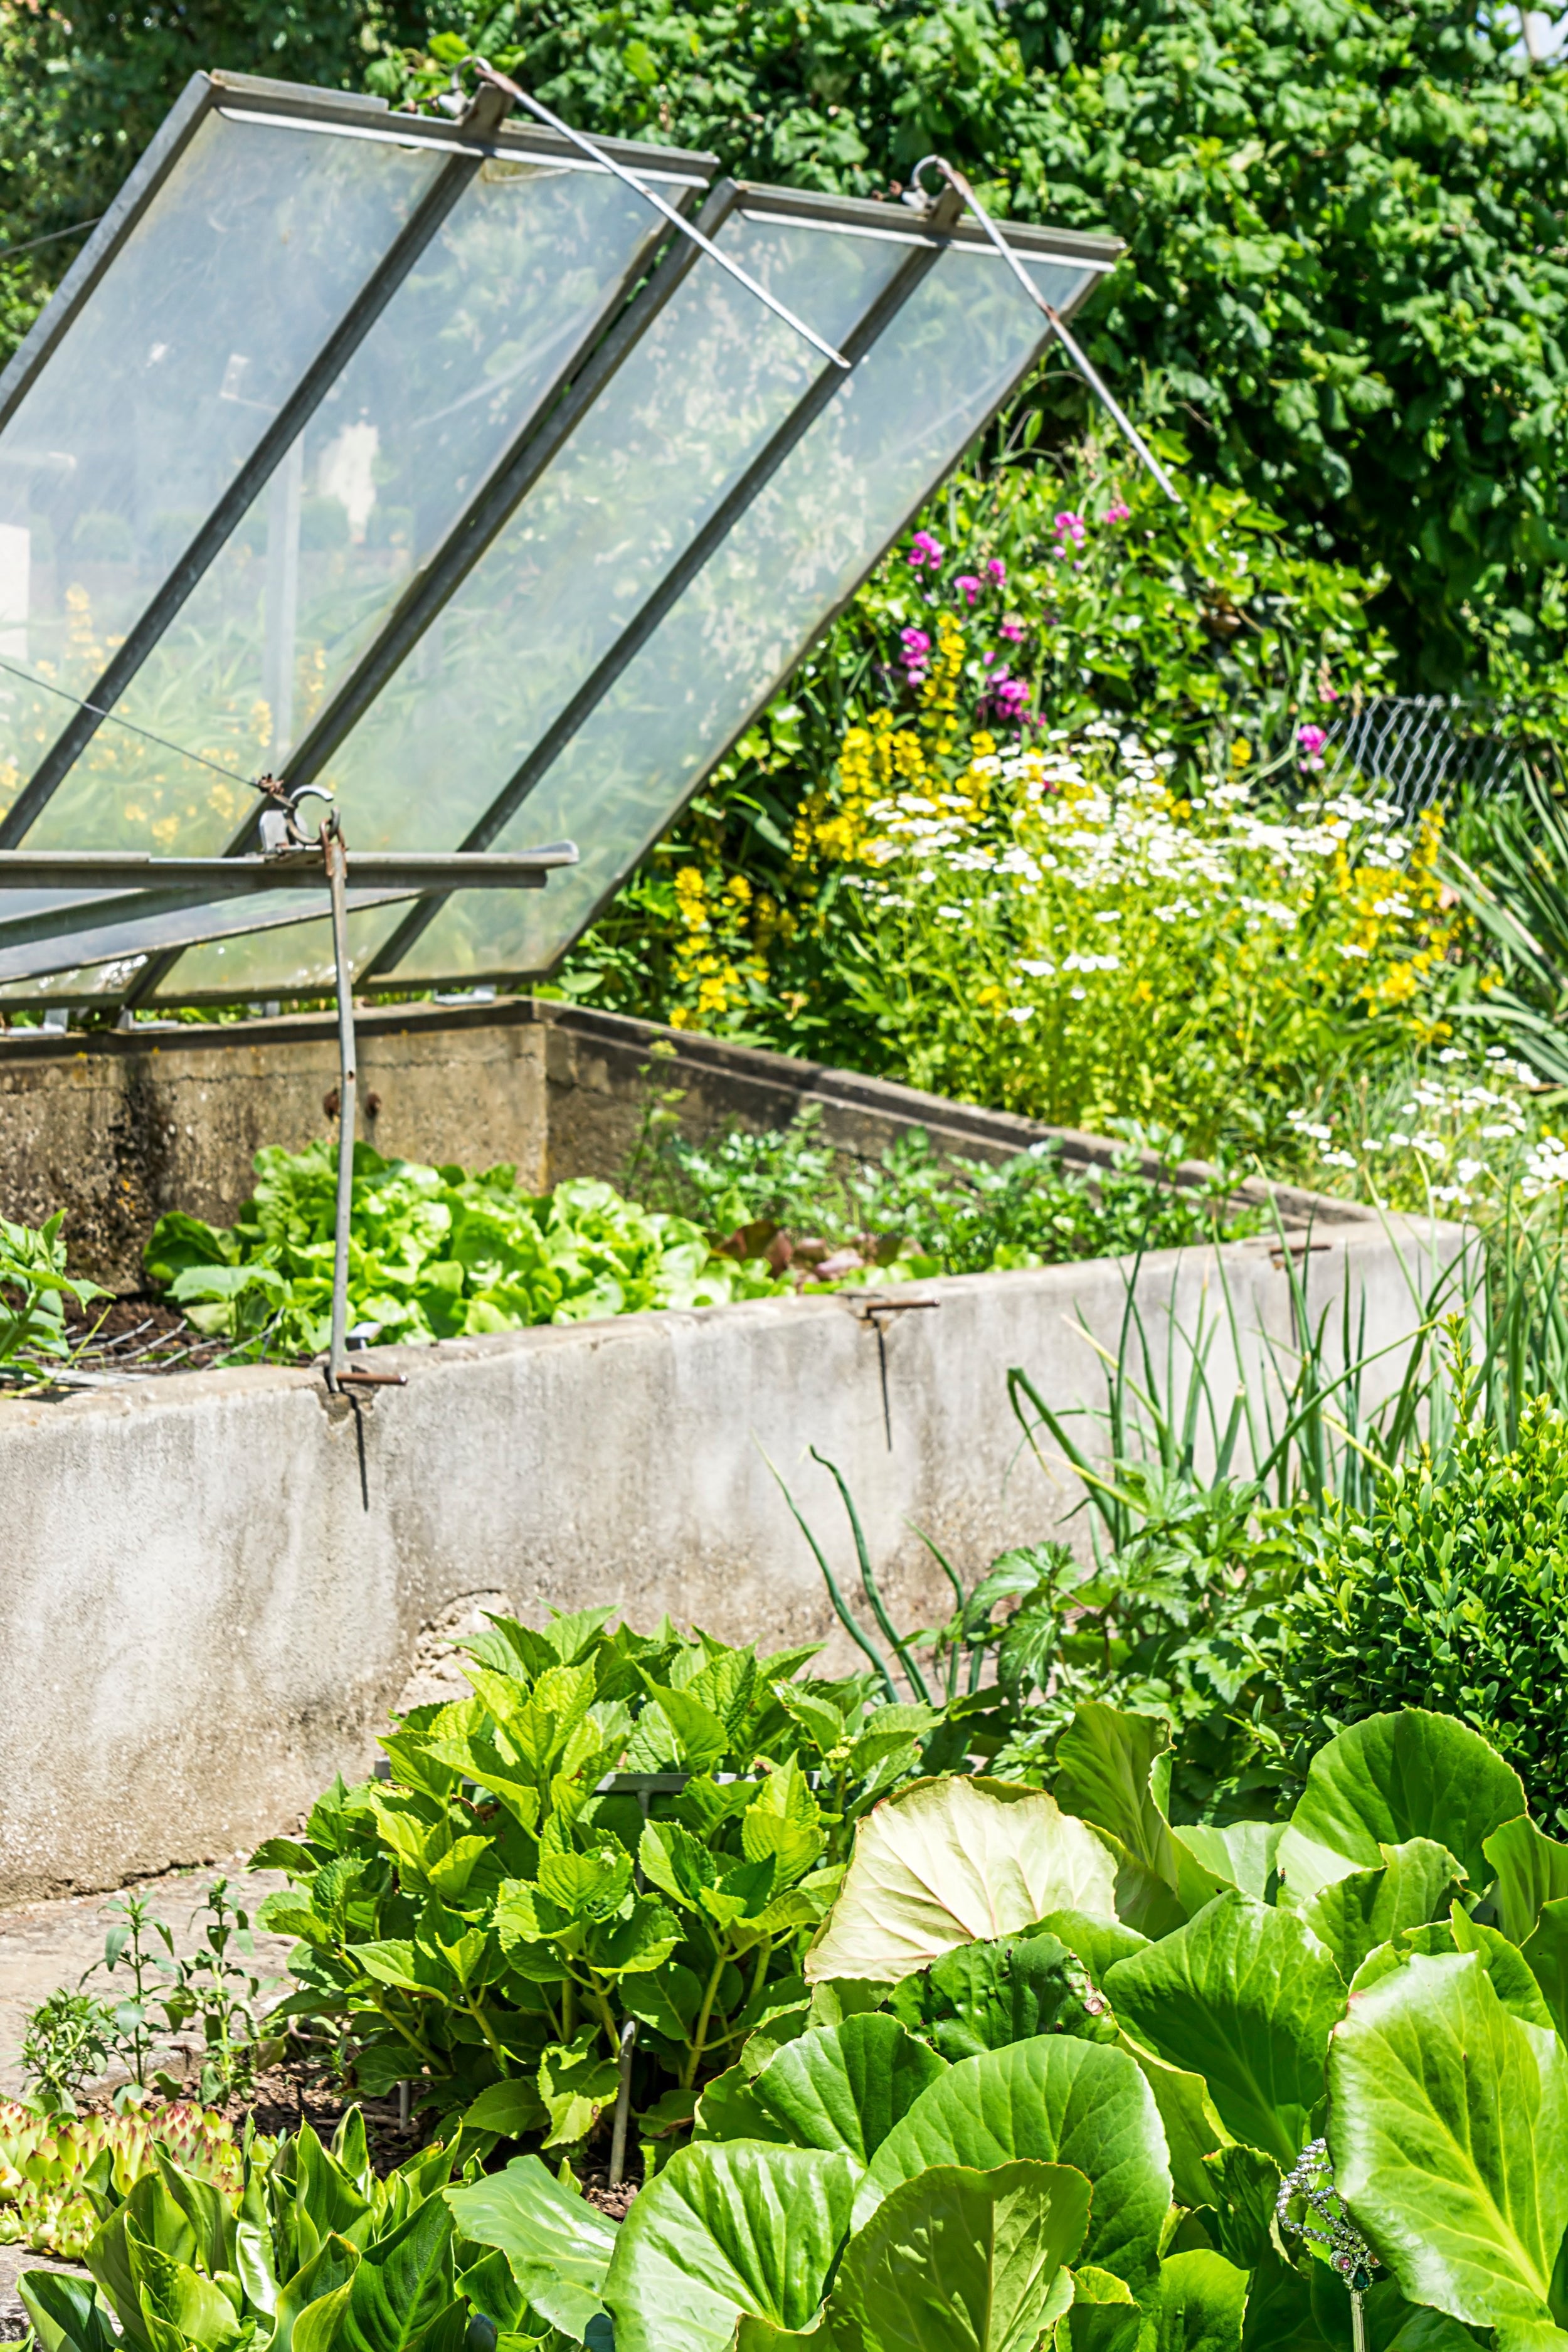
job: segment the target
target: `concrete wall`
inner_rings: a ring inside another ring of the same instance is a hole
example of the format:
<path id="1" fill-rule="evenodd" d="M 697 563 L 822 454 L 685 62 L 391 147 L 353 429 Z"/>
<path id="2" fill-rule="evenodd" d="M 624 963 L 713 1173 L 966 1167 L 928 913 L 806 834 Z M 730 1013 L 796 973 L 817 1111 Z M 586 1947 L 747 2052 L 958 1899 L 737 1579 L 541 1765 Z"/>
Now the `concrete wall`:
<path id="1" fill-rule="evenodd" d="M 1003 1547 L 1058 1529 L 1078 1492 L 1022 1458 L 1004 1386 L 1008 1366 L 1021 1364 L 1059 1409 L 1100 1394 L 1100 1370 L 1078 1325 L 1113 1347 L 1126 1302 L 1124 1269 L 1106 1261 L 1051 1270 L 934 1281 L 912 1294 L 934 1305 L 885 1316 L 886 1423 L 878 1337 L 860 1298 L 833 1297 L 660 1314 L 377 1354 L 409 1384 L 352 1407 L 307 1371 L 258 1368 L 168 1380 L 57 1402 L 0 1400 L 5 1574 L 0 1579 L 0 1900 L 103 1885 L 226 1853 L 292 1820 L 333 1772 L 365 1769 L 378 1724 L 474 1596 L 504 1596 L 525 1615 L 607 1601 L 645 1625 L 665 1610 L 734 1640 L 776 1645 L 834 1631 L 819 1577 L 763 1458 L 783 1471 L 847 1577 L 852 1556 L 827 1476 L 805 1454 L 816 1444 L 849 1478 L 897 1620 L 919 1623 L 947 1609 L 905 1520 L 918 1521 L 971 1578 Z M 1215 1334 L 1205 1371 L 1223 1412 L 1241 1373 L 1268 1389 L 1270 1348 L 1289 1353 L 1295 1333 L 1285 1252 L 1262 1240 L 1145 1261 L 1137 1297 L 1156 1354 L 1168 1328 Z M 1349 1222 L 1295 1252 L 1314 1316 L 1347 1296 L 1371 1350 L 1412 1330 L 1430 1258 L 1448 1259 L 1460 1236 Z M 1244 1361 L 1237 1365 L 1222 1305 L 1228 1293 Z M 1402 1352 L 1379 1369 L 1385 1389 L 1398 1382 Z"/>
<path id="2" fill-rule="evenodd" d="M 874 1155 L 913 1124 L 925 1127 L 942 1150 L 995 1160 L 1054 1133 L 1068 1162 L 1092 1169 L 1114 1149 L 1103 1139 L 943 1099 L 885 1081 L 563 1004 L 520 999 L 456 1007 L 426 1004 L 381 1008 L 358 1016 L 363 1133 L 387 1155 L 480 1167 L 510 1160 L 533 1190 L 572 1175 L 621 1176 L 654 1095 L 675 1091 L 684 1131 L 699 1138 L 738 1125 L 756 1130 L 784 1126 L 806 1102 L 821 1108 L 823 1136 L 846 1152 Z M 205 1026 L 174 1024 L 121 1032 L 0 1034 L 0 1213 L 35 1223 L 62 1207 L 74 1265 L 126 1294 L 141 1286 L 140 1255 L 156 1217 L 174 1207 L 228 1223 L 249 1193 L 253 1153 L 267 1142 L 294 1150 L 335 1129 L 326 1105 L 338 1082 L 335 1020 L 322 1013 Z M 1275 1196 L 1288 1223 L 1354 1221 L 1367 1213 L 1281 1187 Z"/>

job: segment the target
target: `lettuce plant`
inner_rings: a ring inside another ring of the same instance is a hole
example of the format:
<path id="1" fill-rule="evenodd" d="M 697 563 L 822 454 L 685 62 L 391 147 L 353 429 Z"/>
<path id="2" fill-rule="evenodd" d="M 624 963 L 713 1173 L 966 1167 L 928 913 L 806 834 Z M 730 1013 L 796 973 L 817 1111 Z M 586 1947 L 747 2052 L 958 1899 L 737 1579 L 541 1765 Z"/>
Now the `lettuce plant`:
<path id="1" fill-rule="evenodd" d="M 769 1294 L 778 1286 L 770 1265 L 716 1255 L 702 1230 L 686 1219 L 645 1211 L 598 1181 L 578 1179 L 537 1198 L 521 1191 L 510 1165 L 478 1173 L 385 1159 L 363 1143 L 355 1145 L 350 1282 L 352 1318 L 374 1325 L 384 1340 L 428 1343 L 438 1338 L 586 1319 L 654 1307 L 701 1307 Z M 216 1229 L 181 1211 L 161 1217 L 147 1245 L 146 1270 L 201 1330 L 269 1345 L 279 1354 L 324 1347 L 330 1323 L 336 1184 L 336 1146 L 321 1140 L 294 1154 L 272 1146 L 257 1154 L 258 1185 L 232 1228 Z"/>

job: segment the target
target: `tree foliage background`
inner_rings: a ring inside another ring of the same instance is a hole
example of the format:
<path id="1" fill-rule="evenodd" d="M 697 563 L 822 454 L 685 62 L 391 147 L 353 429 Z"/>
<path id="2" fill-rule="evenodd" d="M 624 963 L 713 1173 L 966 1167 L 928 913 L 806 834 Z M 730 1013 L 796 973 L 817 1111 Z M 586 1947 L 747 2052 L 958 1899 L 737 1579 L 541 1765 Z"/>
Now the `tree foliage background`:
<path id="1" fill-rule="evenodd" d="M 1181 432 L 1195 471 L 1267 500 L 1308 551 L 1387 573 L 1373 612 L 1395 637 L 1406 685 L 1517 694 L 1552 679 L 1568 647 L 1568 71 L 1531 66 L 1513 30 L 1469 0 L 779 0 L 539 1 L 489 11 L 467 0 L 0 0 L 0 225 L 12 243 L 70 226 L 101 208 L 190 69 L 206 63 L 428 97 L 468 47 L 495 57 L 584 127 L 711 149 L 731 172 L 861 194 L 895 194 L 923 153 L 942 151 L 1006 214 L 1116 232 L 1128 250 L 1087 322 L 1092 353 L 1145 416 Z M 68 239 L 0 260 L 6 327 L 13 340 L 76 246 Z"/>

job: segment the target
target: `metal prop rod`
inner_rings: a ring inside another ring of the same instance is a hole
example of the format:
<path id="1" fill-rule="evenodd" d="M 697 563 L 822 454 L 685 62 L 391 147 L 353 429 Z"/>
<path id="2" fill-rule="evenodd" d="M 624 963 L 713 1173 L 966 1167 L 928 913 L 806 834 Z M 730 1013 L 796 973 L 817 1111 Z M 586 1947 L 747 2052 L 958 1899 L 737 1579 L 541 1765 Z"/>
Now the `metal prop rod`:
<path id="1" fill-rule="evenodd" d="M 356 1055 L 353 993 L 353 977 L 348 933 L 346 848 L 335 814 L 321 824 L 321 845 L 331 896 L 337 997 L 340 1057 L 339 1133 L 333 1275 L 327 1386 L 336 1391 L 347 1363 L 347 1298 L 356 1110 Z"/>
<path id="2" fill-rule="evenodd" d="M 1034 284 L 1016 256 L 980 203 L 966 178 L 941 156 L 933 154 L 923 159 L 911 174 L 911 185 L 918 191 L 922 172 L 934 167 L 960 195 L 1030 299 L 1049 321 L 1075 365 L 1121 430 L 1140 458 L 1172 503 L 1181 504 L 1180 497 L 1165 470 L 1068 330 L 1058 312 Z"/>
<path id="3" fill-rule="evenodd" d="M 829 362 L 847 371 L 852 363 L 773 296 L 737 263 L 721 252 L 695 225 L 668 203 L 658 191 L 480 57 L 472 61 L 480 77 L 511 98 L 588 157 L 631 188 Z"/>

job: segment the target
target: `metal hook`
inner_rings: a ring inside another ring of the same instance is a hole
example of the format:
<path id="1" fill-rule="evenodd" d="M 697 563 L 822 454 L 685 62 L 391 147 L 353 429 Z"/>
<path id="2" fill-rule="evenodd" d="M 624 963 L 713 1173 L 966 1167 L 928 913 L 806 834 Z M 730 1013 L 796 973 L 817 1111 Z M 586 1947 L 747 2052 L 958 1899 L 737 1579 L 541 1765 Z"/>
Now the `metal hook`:
<path id="1" fill-rule="evenodd" d="M 942 157 L 933 153 L 921 160 L 910 175 L 910 184 L 921 201 L 920 176 L 928 168 L 935 168 L 961 197 L 1037 309 L 1047 318 L 1078 370 L 1107 409 L 1170 501 L 1180 505 L 1180 497 L 1164 469 L 1069 331 L 1055 307 L 1046 299 L 975 195 L 966 178 Z"/>

